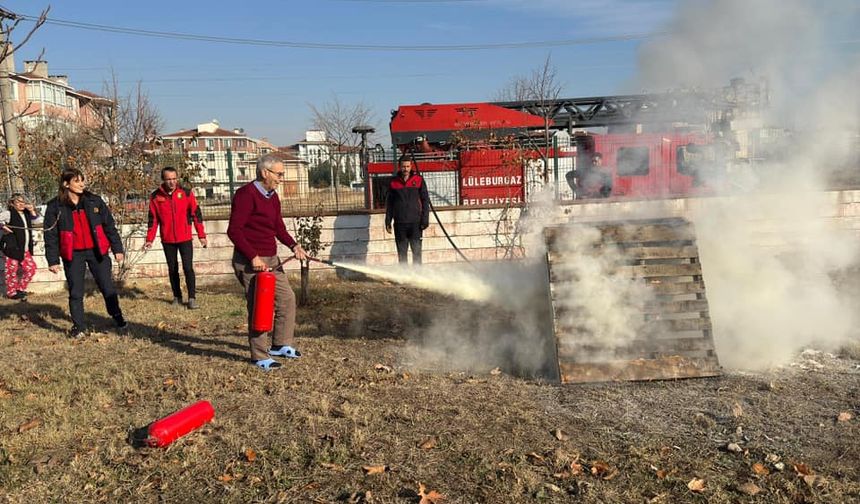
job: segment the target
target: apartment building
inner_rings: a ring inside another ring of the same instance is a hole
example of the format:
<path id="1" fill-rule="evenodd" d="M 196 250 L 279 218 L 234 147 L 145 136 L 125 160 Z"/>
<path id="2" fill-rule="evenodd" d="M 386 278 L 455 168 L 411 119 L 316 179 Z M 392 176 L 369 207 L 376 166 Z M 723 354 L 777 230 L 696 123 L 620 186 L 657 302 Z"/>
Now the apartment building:
<path id="1" fill-rule="evenodd" d="M 114 104 L 112 100 L 92 92 L 76 89 L 71 86 L 67 75 L 53 75 L 49 73 L 48 61 L 24 61 L 24 72 L 16 72 L 14 56 L 10 54 L 2 62 L 10 76 L 13 107 L 13 111 L 18 119 L 19 125 L 30 127 L 46 122 L 97 127 L 101 124 L 102 118 L 110 115 L 110 109 Z"/>
<path id="2" fill-rule="evenodd" d="M 173 133 L 162 136 L 162 149 L 185 156 L 198 171 L 198 175 L 193 180 L 198 197 L 213 199 L 230 199 L 229 187 L 230 175 L 229 169 L 232 165 L 234 187 L 239 187 L 255 178 L 255 164 L 259 151 L 258 141 L 247 136 L 242 128 L 230 130 L 222 128 L 217 120 L 199 124 L 194 128 Z"/>

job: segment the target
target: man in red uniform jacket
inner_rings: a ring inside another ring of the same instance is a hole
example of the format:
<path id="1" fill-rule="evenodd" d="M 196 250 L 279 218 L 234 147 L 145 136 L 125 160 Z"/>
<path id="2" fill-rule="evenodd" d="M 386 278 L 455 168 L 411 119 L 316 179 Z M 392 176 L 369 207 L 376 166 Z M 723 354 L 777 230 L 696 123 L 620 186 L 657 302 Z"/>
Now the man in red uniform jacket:
<path id="1" fill-rule="evenodd" d="M 162 184 L 150 195 L 148 230 L 144 250 L 150 250 L 157 230 L 161 226 L 161 239 L 168 266 L 169 278 L 174 298 L 173 305 L 182 304 L 182 293 L 180 285 L 177 252 L 181 255 L 182 263 L 188 294 L 188 309 L 197 309 L 195 273 L 193 267 L 192 223 L 196 229 L 199 241 L 204 248 L 208 245 L 200 208 L 193 193 L 179 186 L 176 169 L 167 166 L 161 171 Z"/>
<path id="2" fill-rule="evenodd" d="M 282 366 L 269 356 L 296 358 L 302 354 L 294 348 L 294 336 L 296 309 L 295 297 L 277 254 L 277 240 L 291 249 L 297 259 L 306 260 L 309 256 L 287 231 L 281 212 L 281 205 L 276 189 L 285 177 L 285 165 L 271 154 L 260 158 L 256 166 L 256 180 L 240 188 L 234 195 L 227 233 L 234 245 L 233 266 L 237 278 L 245 290 L 248 313 L 248 333 L 251 357 L 255 365 L 267 372 Z M 269 332 L 254 331 L 251 318 L 254 311 L 254 290 L 256 274 L 263 271 L 272 271 L 276 276 L 274 316 L 274 327 L 271 333 L 271 346 L 269 346 Z"/>
<path id="3" fill-rule="evenodd" d="M 400 158 L 400 169 L 395 177 L 390 182 L 386 200 L 385 228 L 388 233 L 392 233 L 392 220 L 399 263 L 404 264 L 408 262 L 407 255 L 408 247 L 412 249 L 413 265 L 422 264 L 422 233 L 429 225 L 430 200 L 428 190 L 424 179 L 417 171 L 414 160 L 404 157 Z"/>

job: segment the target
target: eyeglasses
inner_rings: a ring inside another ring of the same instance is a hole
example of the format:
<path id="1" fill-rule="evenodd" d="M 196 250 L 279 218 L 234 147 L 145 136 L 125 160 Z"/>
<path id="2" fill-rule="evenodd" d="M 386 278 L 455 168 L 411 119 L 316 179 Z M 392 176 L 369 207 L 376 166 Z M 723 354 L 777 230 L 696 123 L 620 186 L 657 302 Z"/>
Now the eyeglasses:
<path id="1" fill-rule="evenodd" d="M 282 171 L 280 172 L 269 169 L 266 170 L 273 174 L 277 177 L 277 178 L 282 179 L 285 177 L 285 172 Z"/>

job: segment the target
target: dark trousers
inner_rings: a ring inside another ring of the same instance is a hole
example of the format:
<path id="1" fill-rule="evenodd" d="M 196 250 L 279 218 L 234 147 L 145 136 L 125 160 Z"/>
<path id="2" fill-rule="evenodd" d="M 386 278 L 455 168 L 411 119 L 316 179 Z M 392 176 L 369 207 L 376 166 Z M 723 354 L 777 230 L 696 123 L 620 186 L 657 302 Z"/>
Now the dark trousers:
<path id="1" fill-rule="evenodd" d="M 179 243 L 162 243 L 168 267 L 169 278 L 174 298 L 182 298 L 177 257 L 177 252 L 181 255 L 182 265 L 189 298 L 196 298 L 196 286 L 195 273 L 193 267 L 193 245 L 191 240 L 188 241 Z"/>
<path id="2" fill-rule="evenodd" d="M 412 253 L 413 264 L 422 264 L 422 232 L 420 223 L 404 223 L 402 224 L 394 223 L 394 230 L 395 242 L 399 261 L 402 265 L 408 262 L 407 255 L 408 248 L 411 247 Z"/>
<path id="3" fill-rule="evenodd" d="M 78 250 L 73 253 L 72 261 L 63 260 L 65 275 L 68 283 L 69 293 L 69 307 L 72 320 L 75 326 L 85 328 L 83 297 L 84 299 L 84 280 L 86 268 L 88 267 L 105 302 L 106 311 L 115 319 L 122 316 L 117 292 L 111 276 L 111 267 L 112 263 L 110 257 L 106 255 L 99 260 L 92 250 Z"/>

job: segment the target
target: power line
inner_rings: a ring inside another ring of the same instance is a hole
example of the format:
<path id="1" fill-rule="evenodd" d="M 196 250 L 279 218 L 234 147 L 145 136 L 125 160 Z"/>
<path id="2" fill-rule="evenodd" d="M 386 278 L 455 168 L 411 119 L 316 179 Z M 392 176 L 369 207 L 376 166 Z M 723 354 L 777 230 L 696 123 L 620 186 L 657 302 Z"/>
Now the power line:
<path id="1" fill-rule="evenodd" d="M 114 26 L 51 18 L 47 18 L 46 23 L 64 27 L 94 31 L 160 38 L 244 45 L 329 50 L 372 51 L 409 51 L 413 52 L 494 50 L 501 49 L 520 49 L 571 46 L 648 39 L 666 34 L 661 32 L 633 33 L 610 36 L 525 42 L 509 42 L 478 44 L 438 45 L 386 45 L 364 44 L 346 44 L 258 39 L 236 38 L 151 30 Z M 23 20 L 36 21 L 38 17 L 27 15 L 22 15 Z"/>

